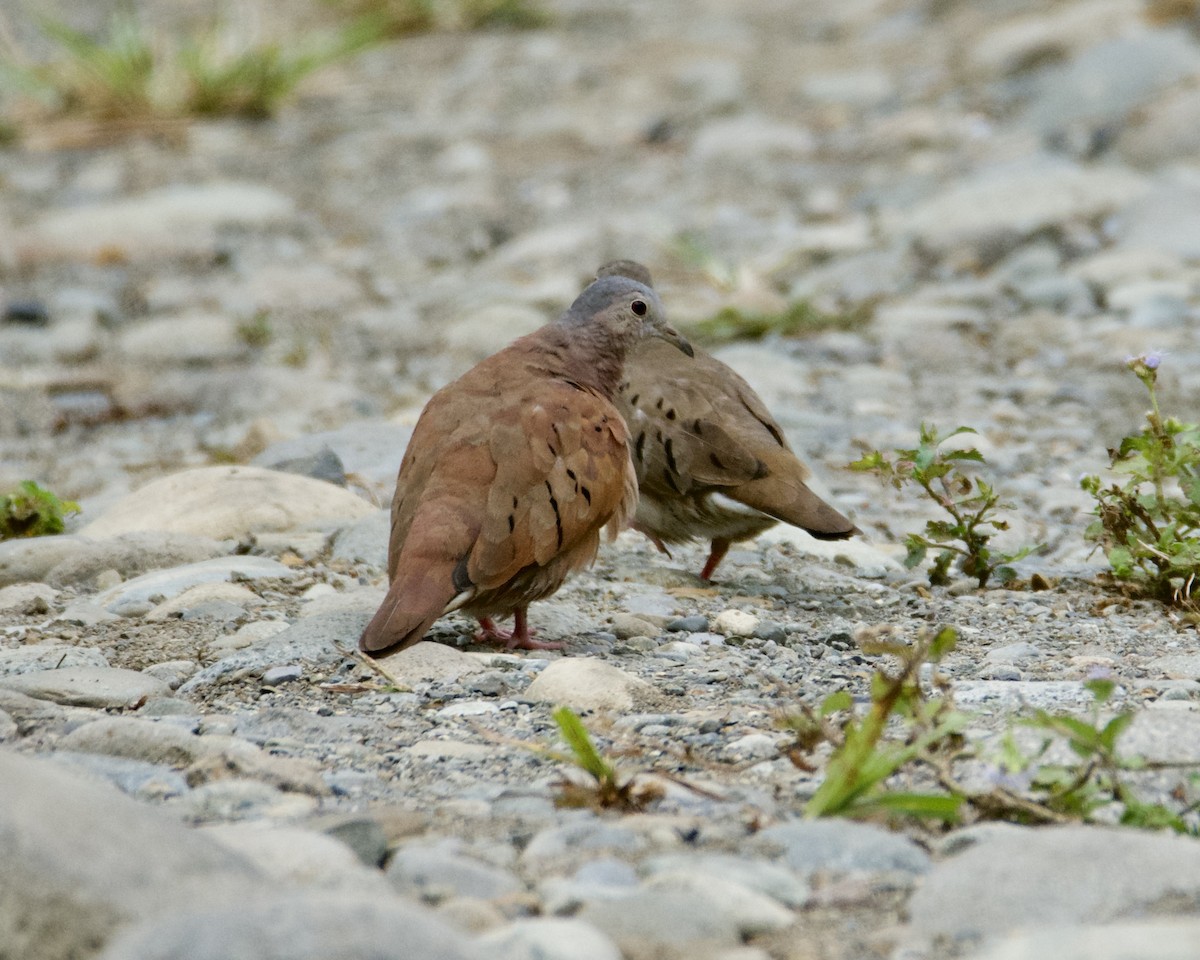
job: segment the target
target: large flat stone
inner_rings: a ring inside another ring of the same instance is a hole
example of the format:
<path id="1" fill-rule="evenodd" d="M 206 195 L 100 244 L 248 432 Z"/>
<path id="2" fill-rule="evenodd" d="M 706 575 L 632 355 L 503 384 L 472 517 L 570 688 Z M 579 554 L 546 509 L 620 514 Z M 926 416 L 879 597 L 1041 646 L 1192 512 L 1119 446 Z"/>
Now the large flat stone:
<path id="1" fill-rule="evenodd" d="M 354 494 L 331 484 L 289 473 L 244 466 L 218 466 L 193 469 L 155 480 L 118 501 L 79 531 L 86 536 L 101 538 L 139 530 L 155 530 L 187 533 L 219 539 L 238 539 L 252 532 L 280 532 L 311 525 L 354 520 L 376 509 Z"/>
<path id="2" fill-rule="evenodd" d="M 1028 927 L 1111 922 L 1154 914 L 1193 913 L 1200 898 L 1200 841 L 1190 837 L 1117 828 L 1071 826 L 1034 829 L 995 824 L 970 831 L 977 842 L 933 867 L 909 902 L 912 933 L 923 944 L 939 939 L 966 945 Z"/>
<path id="3" fill-rule="evenodd" d="M 180 824 L 176 819 L 122 795 L 117 789 L 65 770 L 57 764 L 0 750 L 0 847 L 4 852 L 4 866 L 0 873 L 0 955 L 17 960 L 70 960 L 92 956 L 120 926 L 169 911 L 248 899 L 262 887 L 265 879 L 248 861 Z"/>
<path id="4" fill-rule="evenodd" d="M 72 706 L 107 708 L 132 708 L 153 697 L 169 696 L 171 692 L 169 684 L 147 674 L 123 669 L 99 666 L 78 666 L 34 671 L 0 679 L 0 685 L 35 698 Z"/>

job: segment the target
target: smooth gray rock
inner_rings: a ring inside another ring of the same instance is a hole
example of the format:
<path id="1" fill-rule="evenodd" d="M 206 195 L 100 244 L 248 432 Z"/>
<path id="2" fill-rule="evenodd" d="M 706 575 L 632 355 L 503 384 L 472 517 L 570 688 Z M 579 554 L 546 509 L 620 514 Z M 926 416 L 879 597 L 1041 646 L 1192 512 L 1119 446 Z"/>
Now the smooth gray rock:
<path id="1" fill-rule="evenodd" d="M 98 595 L 95 599 L 96 603 L 114 612 L 120 605 L 134 601 L 149 601 L 155 598 L 170 599 L 199 584 L 224 582 L 234 579 L 245 580 L 270 579 L 294 579 L 298 572 L 271 558 L 252 556 L 231 556 L 214 558 L 173 568 L 147 573 L 119 585 Z"/>
<path id="2" fill-rule="evenodd" d="M 0 542 L 0 586 L 25 582 L 37 582 L 46 580 L 50 569 L 85 551 L 92 542 L 84 536 L 65 535 L 16 539 Z"/>
<path id="3" fill-rule="evenodd" d="M 1062 66 L 1048 70 L 1039 79 L 1037 91 L 1026 112 L 1025 121 L 1043 132 L 1054 132 L 1075 124 L 1101 125 L 1118 123 L 1131 111 L 1171 84 L 1200 72 L 1200 53 L 1184 31 L 1140 29 L 1093 46 Z"/>
<path id="4" fill-rule="evenodd" d="M 170 695 L 170 687 L 161 680 L 140 672 L 102 666 L 80 666 L 33 671 L 14 676 L 0 678 L 0 685 L 35 698 L 72 706 L 111 708 L 132 708 L 150 698 Z"/>
<path id="5" fill-rule="evenodd" d="M 59 745 L 61 749 L 84 753 L 120 757 L 149 763 L 180 767 L 189 765 L 212 751 L 207 741 L 175 723 L 149 720 L 136 717 L 104 717 L 78 727 L 65 736 Z"/>
<path id="6" fill-rule="evenodd" d="M 295 886 L 371 896 L 386 896 L 390 889 L 380 870 L 365 865 L 347 846 L 327 835 L 297 826 L 265 822 L 217 823 L 202 829 L 204 833 L 226 847 L 248 858 L 279 886 Z"/>
<path id="7" fill-rule="evenodd" d="M 1117 828 L 1072 826 L 1031 829 L 1004 825 L 993 825 L 968 831 L 976 843 L 932 868 L 909 902 L 910 926 L 913 936 L 922 943 L 942 938 L 959 945 L 1004 935 L 1022 927 L 1107 922 L 1155 914 L 1190 913 L 1200 896 L 1200 843 L 1190 837 Z"/>
<path id="8" fill-rule="evenodd" d="M 339 530 L 332 539 L 331 560 L 349 564 L 361 563 L 382 571 L 386 570 L 388 543 L 390 532 L 390 510 L 380 510 L 363 517 Z"/>
<path id="9" fill-rule="evenodd" d="M 39 671 L 69 667 L 108 667 L 108 662 L 98 649 L 55 643 L 28 645 L 9 650 L 0 650 L 0 677 L 16 675 Z"/>
<path id="10" fill-rule="evenodd" d="M 38 616 L 48 612 L 57 599 L 58 592 L 47 584 L 35 583 L 23 583 L 0 587 L 0 614 L 23 616 Z"/>
<path id="11" fill-rule="evenodd" d="M 1120 737 L 1119 748 L 1121 755 L 1128 757 L 1139 757 L 1149 762 L 1171 764 L 1200 764 L 1200 713 L 1189 710 L 1174 710 L 1156 709 L 1136 712 L 1133 720 Z"/>
<path id="12" fill-rule="evenodd" d="M 750 848 L 766 853 L 779 855 L 781 860 L 802 877 L 818 871 L 846 872 L 857 871 L 875 872 L 898 871 L 919 874 L 928 870 L 930 862 L 928 855 L 914 843 L 903 836 L 878 827 L 844 820 L 794 821 L 775 825 L 757 833 L 750 842 Z"/>
<path id="13" fill-rule="evenodd" d="M 82 773 L 88 774 L 111 783 L 123 792 L 144 800 L 161 800 L 185 794 L 189 789 L 186 779 L 177 771 L 166 765 L 121 757 L 76 752 L 68 750 L 57 750 L 47 758 Z"/>
<path id="14" fill-rule="evenodd" d="M 192 469 L 158 478 L 124 497 L 88 523 L 82 532 L 97 539 L 140 530 L 158 530 L 237 539 L 255 532 L 283 531 L 349 521 L 374 509 L 362 499 L 342 488 L 306 477 L 249 466 L 212 466 Z"/>
<path id="15" fill-rule="evenodd" d="M 398 892 L 423 896 L 427 899 L 444 899 L 450 896 L 465 896 L 489 900 L 511 895 L 524 888 L 522 882 L 510 872 L 459 853 L 461 842 L 451 839 L 434 842 L 420 841 L 407 844 L 394 853 L 387 869 L 387 877 Z"/>
<path id="16" fill-rule="evenodd" d="M 106 540 L 85 542 L 70 556 L 54 565 L 46 574 L 48 583 L 60 586 L 85 583 L 101 571 L 114 569 L 126 579 L 153 570 L 177 567 L 219 557 L 230 552 L 231 545 L 206 537 L 189 534 L 154 531 L 137 531 L 119 535 Z"/>
<path id="17" fill-rule="evenodd" d="M 374 723 L 366 717 L 351 715 L 322 716 L 304 709 L 284 707 L 265 707 L 255 712 L 239 714 L 234 727 L 236 735 L 264 747 L 275 745 L 307 744 L 317 746 L 331 746 L 361 738 L 376 729 Z"/>
<path id="18" fill-rule="evenodd" d="M 402 899 L 322 892 L 318 893 L 269 893 L 248 903 L 209 910 L 174 911 L 129 931 L 110 945 L 96 960 L 347 960 L 478 960 L 480 954 L 471 948 L 463 936 L 430 911 Z"/>
<path id="19" fill-rule="evenodd" d="M 593 854 L 608 852 L 627 854 L 638 852 L 646 846 L 645 837 L 627 827 L 599 820 L 592 816 L 584 816 L 575 822 L 544 828 L 534 835 L 521 854 L 522 864 L 534 871 L 545 868 L 571 854 L 583 851 Z"/>
<path id="20" fill-rule="evenodd" d="M 729 912 L 714 908 L 714 902 L 708 898 L 695 896 L 693 892 L 676 889 L 653 890 L 640 888 L 635 892 L 616 899 L 598 899 L 585 904 L 574 918 L 596 928 L 609 937 L 626 953 L 644 950 L 651 945 L 664 945 L 678 947 L 703 943 L 707 947 L 718 945 L 734 946 L 742 941 L 737 921 Z"/>
<path id="21" fill-rule="evenodd" d="M 521 919 L 483 935 L 476 942 L 486 955 L 497 960 L 621 960 L 621 952 L 611 940 L 593 926 L 575 919 L 553 918 Z"/>
<path id="22" fill-rule="evenodd" d="M 972 956 L 970 960 L 1113 960 L 1194 960 L 1200 940 L 1200 919 L 1150 920 L 1089 926 L 1060 926 L 1019 932 Z"/>
<path id="23" fill-rule="evenodd" d="M 176 819 L 124 796 L 115 788 L 63 769 L 60 765 L 0 750 L 0 849 L 5 850 L 4 868 L 0 873 L 0 944 L 5 956 L 25 960 L 69 960 L 90 956 L 123 925 L 175 910 L 200 908 L 224 901 L 246 901 L 261 890 L 264 878 L 248 861 L 184 827 Z"/>
<path id="24" fill-rule="evenodd" d="M 795 908 L 804 906 L 811 897 L 811 888 L 792 871 L 772 861 L 719 853 L 698 853 L 694 854 L 669 854 L 651 858 L 642 867 L 652 877 L 660 873 L 693 870 L 699 873 L 721 877 L 771 897 L 788 907 Z"/>
<path id="25" fill-rule="evenodd" d="M 1017 710 L 1024 706 L 1037 707 L 1049 710 L 1067 710 L 1087 706 L 1094 702 L 1094 698 L 1081 681 L 1052 680 L 1042 681 L 965 680 L 954 683 L 953 687 L 956 704 L 969 709 L 988 709 Z M 1118 687 L 1113 699 L 1120 700 L 1125 694 Z"/>

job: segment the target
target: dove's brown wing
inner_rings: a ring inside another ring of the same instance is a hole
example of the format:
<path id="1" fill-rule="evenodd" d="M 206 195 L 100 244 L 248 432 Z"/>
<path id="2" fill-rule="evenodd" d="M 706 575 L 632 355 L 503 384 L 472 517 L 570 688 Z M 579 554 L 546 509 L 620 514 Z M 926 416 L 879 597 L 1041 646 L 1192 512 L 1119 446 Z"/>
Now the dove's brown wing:
<path id="1" fill-rule="evenodd" d="M 359 642 L 363 649 L 375 654 L 416 643 L 445 610 L 461 607 L 481 613 L 506 611 L 552 593 L 570 573 L 593 560 L 602 527 L 611 521 L 623 526 L 636 504 L 636 483 L 629 460 L 624 423 L 610 401 L 567 382 L 543 378 L 525 362 L 537 346 L 526 339 L 485 361 L 434 396 L 421 415 L 401 467 L 392 509 L 388 595 Z"/>
<path id="2" fill-rule="evenodd" d="M 857 532 L 853 523 L 814 494 L 805 484 L 811 472 L 792 452 L 777 423 L 748 383 L 728 366 L 698 348 L 693 359 L 671 354 L 652 340 L 637 345 L 628 357 L 618 402 L 629 423 L 632 450 L 642 496 L 666 501 L 716 492 L 774 518 L 802 528 L 819 537 L 843 538 Z M 683 538 L 680 531 L 650 531 L 671 542 Z"/>

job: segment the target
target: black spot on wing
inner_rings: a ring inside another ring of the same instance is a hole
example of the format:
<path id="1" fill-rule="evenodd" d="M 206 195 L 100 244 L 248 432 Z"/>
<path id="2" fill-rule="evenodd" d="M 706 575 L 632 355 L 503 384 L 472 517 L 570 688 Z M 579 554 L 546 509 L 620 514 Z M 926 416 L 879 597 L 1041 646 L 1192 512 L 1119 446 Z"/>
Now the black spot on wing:
<path id="1" fill-rule="evenodd" d="M 549 502 L 555 514 L 557 538 L 557 544 L 558 550 L 562 548 L 564 539 L 561 514 L 557 500 L 554 495 L 551 483 L 547 480 L 545 484 L 549 498 Z"/>
<path id="2" fill-rule="evenodd" d="M 666 457 L 669 470 L 673 473 L 678 473 L 678 468 L 673 453 L 673 438 L 666 438 L 664 445 L 664 452 Z"/>

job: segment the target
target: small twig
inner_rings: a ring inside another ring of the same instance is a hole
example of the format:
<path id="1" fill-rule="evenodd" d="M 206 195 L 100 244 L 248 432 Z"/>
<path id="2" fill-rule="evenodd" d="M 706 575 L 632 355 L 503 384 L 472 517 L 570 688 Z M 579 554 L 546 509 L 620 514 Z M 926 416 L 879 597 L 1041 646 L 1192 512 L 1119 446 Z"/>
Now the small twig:
<path id="1" fill-rule="evenodd" d="M 334 640 L 334 646 L 343 656 L 353 660 L 384 679 L 391 686 L 399 691 L 411 691 L 410 687 L 401 681 L 377 660 L 369 657 L 357 650 L 349 650 Z"/>

